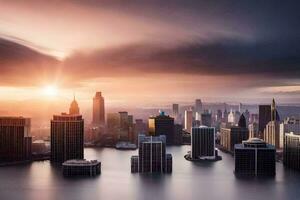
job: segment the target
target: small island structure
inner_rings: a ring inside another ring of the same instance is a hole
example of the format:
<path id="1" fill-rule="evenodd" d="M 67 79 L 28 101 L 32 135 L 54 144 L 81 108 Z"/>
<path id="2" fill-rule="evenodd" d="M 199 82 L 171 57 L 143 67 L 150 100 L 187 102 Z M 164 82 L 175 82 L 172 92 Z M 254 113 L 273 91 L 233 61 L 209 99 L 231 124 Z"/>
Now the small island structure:
<path id="1" fill-rule="evenodd" d="M 191 161 L 217 161 L 222 159 L 222 157 L 218 155 L 218 151 L 215 147 L 215 128 L 211 127 L 204 126 L 200 126 L 198 127 L 194 127 L 192 128 L 191 139 L 191 151 L 190 151 L 184 156 L 186 160 Z"/>
<path id="2" fill-rule="evenodd" d="M 99 175 L 101 172 L 101 162 L 94 160 L 89 161 L 84 159 L 73 159 L 75 160 L 71 160 L 65 161 L 62 165 L 63 174 L 65 177 L 82 176 L 88 176 L 93 177 Z"/>

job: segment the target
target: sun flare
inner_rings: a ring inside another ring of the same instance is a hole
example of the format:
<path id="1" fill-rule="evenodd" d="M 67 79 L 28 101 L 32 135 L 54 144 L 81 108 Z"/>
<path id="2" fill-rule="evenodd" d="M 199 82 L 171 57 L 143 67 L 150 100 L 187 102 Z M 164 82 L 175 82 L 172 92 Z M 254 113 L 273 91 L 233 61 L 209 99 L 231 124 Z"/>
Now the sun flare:
<path id="1" fill-rule="evenodd" d="M 44 95 L 49 96 L 56 96 L 58 94 L 58 90 L 56 86 L 52 85 L 47 85 L 49 86 L 45 86 L 43 89 L 43 91 Z"/>

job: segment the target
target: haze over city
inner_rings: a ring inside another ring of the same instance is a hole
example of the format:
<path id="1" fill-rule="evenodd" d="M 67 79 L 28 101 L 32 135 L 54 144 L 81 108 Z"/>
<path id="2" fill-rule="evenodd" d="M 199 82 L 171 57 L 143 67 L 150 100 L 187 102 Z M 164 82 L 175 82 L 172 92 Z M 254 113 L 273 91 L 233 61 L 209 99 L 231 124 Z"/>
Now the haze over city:
<path id="1" fill-rule="evenodd" d="M 246 103 L 269 102 L 274 96 L 281 103 L 299 103 L 299 66 L 300 36 L 298 2 L 288 2 L 283 4 L 279 1 L 243 1 L 239 2 L 233 1 L 220 2 L 212 1 L 110 1 L 103 0 L 73 1 L 4 1 L 0 0 L 0 59 L 1 63 L 0 86 L 1 111 L 6 112 L 13 107 L 17 111 L 23 112 L 25 106 L 29 115 L 31 108 L 43 107 L 53 109 L 66 107 L 75 94 L 82 108 L 89 108 L 94 91 L 100 89 L 105 94 L 108 107 L 160 107 L 175 101 L 187 104 L 200 95 L 205 102 L 242 102 Z M 49 87 L 54 89 L 52 93 L 46 92 Z"/>

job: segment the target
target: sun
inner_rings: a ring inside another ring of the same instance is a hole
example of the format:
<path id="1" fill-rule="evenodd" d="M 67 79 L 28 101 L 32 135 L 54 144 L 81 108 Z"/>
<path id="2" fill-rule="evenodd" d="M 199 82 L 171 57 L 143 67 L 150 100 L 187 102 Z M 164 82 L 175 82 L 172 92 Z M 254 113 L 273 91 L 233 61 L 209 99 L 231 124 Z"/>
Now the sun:
<path id="1" fill-rule="evenodd" d="M 43 89 L 43 91 L 44 95 L 49 96 L 56 96 L 58 94 L 58 90 L 56 86 L 52 85 L 47 85 L 49 86 L 45 86 Z"/>

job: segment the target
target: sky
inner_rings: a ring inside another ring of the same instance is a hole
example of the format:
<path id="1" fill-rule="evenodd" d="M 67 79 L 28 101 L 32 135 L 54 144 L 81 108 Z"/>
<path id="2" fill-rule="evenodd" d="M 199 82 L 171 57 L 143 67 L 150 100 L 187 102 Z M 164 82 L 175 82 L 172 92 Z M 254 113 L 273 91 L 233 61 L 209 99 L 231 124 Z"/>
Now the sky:
<path id="1" fill-rule="evenodd" d="M 166 0 L 162 1 L 154 0 L 55 0 L 51 1 L 35 0 L 0 0 L 0 111 L 15 110 L 25 105 L 28 109 L 52 105 L 59 109 L 66 108 L 75 93 L 80 106 L 84 108 L 91 107 L 92 97 L 96 91 L 102 91 L 108 106 L 149 106 L 175 103 L 193 102 L 196 97 L 208 102 L 237 102 L 250 103 L 269 102 L 273 96 L 283 103 L 298 103 L 300 99 L 300 5 L 299 1 L 282 1 L 272 0 L 258 1 L 252 0 L 246 1 Z"/>

